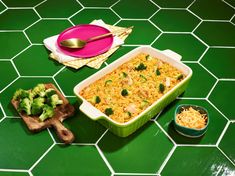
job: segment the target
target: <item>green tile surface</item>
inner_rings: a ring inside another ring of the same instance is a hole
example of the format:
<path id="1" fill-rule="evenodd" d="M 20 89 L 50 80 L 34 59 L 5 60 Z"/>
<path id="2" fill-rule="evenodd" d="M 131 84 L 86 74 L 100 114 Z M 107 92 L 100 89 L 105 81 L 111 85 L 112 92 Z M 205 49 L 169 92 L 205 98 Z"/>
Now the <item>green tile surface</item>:
<path id="1" fill-rule="evenodd" d="M 32 0 L 0 0 L 0 58 L 0 176 L 61 176 L 74 175 L 125 176 L 184 176 L 188 175 L 197 176 L 235 176 L 235 112 L 234 107 L 235 91 L 235 17 L 234 0 L 131 0 Z M 99 70 L 84 67 L 77 70 L 63 66 L 48 57 L 49 52 L 43 45 L 43 39 L 55 35 L 73 25 L 88 23 L 96 19 L 102 19 L 107 23 L 125 27 L 134 26 L 133 31 L 122 46 L 102 65 L 101 69 L 112 63 L 128 52 L 141 45 L 149 45 L 160 50 L 170 49 L 182 56 L 182 62 L 189 66 L 193 71 L 193 75 L 186 91 L 131 136 L 124 138 L 117 137 L 99 123 L 90 119 L 79 110 L 80 103 L 73 92 L 73 87 Z M 63 124 L 73 132 L 76 140 L 70 145 L 62 145 L 53 128 L 34 134 L 29 131 L 10 102 L 14 93 L 18 88 L 29 89 L 39 83 L 49 83 L 53 83 L 59 88 L 76 110 L 73 116 L 65 120 Z M 192 104 L 205 107 L 209 113 L 210 121 L 207 132 L 201 137 L 192 139 L 181 135 L 175 131 L 172 121 L 176 107 L 181 104 Z"/>
<path id="2" fill-rule="evenodd" d="M 234 175 L 235 173 L 235 166 L 231 164 L 219 150 L 215 148 L 209 147 L 181 147 L 177 148 L 173 155 L 166 165 L 167 166 L 163 169 L 162 176 L 175 175 L 190 175 L 194 176 L 203 175 Z M 177 169 L 176 166 L 176 162 L 177 164 Z M 207 154 L 210 153 L 209 155 Z M 184 167 L 187 166 L 189 167 Z"/>
<path id="3" fill-rule="evenodd" d="M 7 10 L 1 14 L 0 15 L 0 22 L 1 20 L 0 26 L 0 30 L 22 30 L 29 26 L 30 25 L 34 22 L 38 20 L 39 18 L 35 12 L 31 9 L 9 9 Z"/>
<path id="4" fill-rule="evenodd" d="M 193 30 L 198 24 L 200 21 L 199 19 L 187 11 L 185 10 L 174 10 L 170 9 L 172 10 L 161 10 L 154 15 L 151 19 L 154 23 L 164 31 L 173 31 L 177 32 L 178 31 L 185 32 L 189 32 Z"/>
<path id="5" fill-rule="evenodd" d="M 52 0 L 47 0 L 47 1 L 43 3 L 36 7 L 37 12 L 39 13 L 41 17 L 46 18 L 53 18 L 55 17 L 66 18 L 70 16 L 74 13 L 81 9 L 81 5 L 75 0 L 69 0 L 71 1 L 63 0 L 59 0 L 60 6 L 57 6 L 58 2 L 59 1 Z M 63 10 L 61 10 L 61 6 L 63 7 Z"/>
<path id="6" fill-rule="evenodd" d="M 161 49 L 161 50 L 170 49 L 178 53 L 182 56 L 182 60 L 191 61 L 197 61 L 205 50 L 206 48 L 207 47 L 193 36 L 194 35 L 188 34 L 163 34 L 154 42 L 153 47 L 155 47 Z"/>
<path id="7" fill-rule="evenodd" d="M 232 8 L 222 1 L 218 0 L 197 0 L 189 9 L 203 19 L 216 20 L 228 20 L 234 15 L 235 11 L 235 9 Z M 209 8 L 209 7 L 211 3 L 213 3 L 213 7 L 211 8 Z"/>
<path id="8" fill-rule="evenodd" d="M 151 2 L 147 0 L 135 1 L 137 0 L 126 0 L 124 1 L 120 1 L 112 7 L 122 18 L 148 18 L 155 12 L 159 9 L 157 6 L 156 6 Z M 131 11 L 130 9 L 131 7 Z"/>

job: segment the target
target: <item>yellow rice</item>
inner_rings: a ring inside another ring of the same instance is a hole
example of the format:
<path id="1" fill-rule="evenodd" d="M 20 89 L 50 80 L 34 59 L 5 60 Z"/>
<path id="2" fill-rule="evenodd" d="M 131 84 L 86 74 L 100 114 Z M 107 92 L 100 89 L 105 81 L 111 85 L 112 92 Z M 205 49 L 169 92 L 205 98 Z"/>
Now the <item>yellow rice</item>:
<path id="1" fill-rule="evenodd" d="M 158 59 L 150 56 L 144 53 L 139 54 L 110 73 L 86 87 L 79 94 L 86 99 L 98 109 L 105 114 L 105 108 L 112 108 L 113 112 L 114 113 L 108 116 L 117 122 L 124 123 L 130 120 L 135 117 L 160 98 L 182 80 L 186 77 L 177 69 L 169 64 Z M 141 62 L 146 66 L 146 70 L 136 70 L 136 68 Z M 161 82 L 165 87 L 164 93 L 159 90 L 159 85 Z M 128 91 L 128 96 L 123 96 L 121 93 L 124 88 Z M 100 98 L 100 103 L 95 103 L 93 100 L 96 95 Z M 155 74 L 157 69 L 162 73 L 159 75 Z M 126 78 L 123 76 L 123 72 L 127 74 Z M 181 75 L 182 79 L 177 79 L 179 75 Z"/>

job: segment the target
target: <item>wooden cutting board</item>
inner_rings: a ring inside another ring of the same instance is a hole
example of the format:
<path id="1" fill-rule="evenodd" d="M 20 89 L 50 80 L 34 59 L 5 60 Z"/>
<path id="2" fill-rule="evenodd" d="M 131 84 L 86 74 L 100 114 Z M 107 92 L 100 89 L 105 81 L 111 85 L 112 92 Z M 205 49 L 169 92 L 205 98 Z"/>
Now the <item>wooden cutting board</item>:
<path id="1" fill-rule="evenodd" d="M 25 113 L 21 112 L 18 112 L 27 126 L 30 131 L 34 132 L 38 132 L 46 128 L 48 128 L 53 127 L 56 131 L 58 137 L 66 144 L 71 143 L 74 141 L 74 137 L 73 133 L 62 124 L 63 120 L 73 115 L 75 111 L 75 109 L 69 102 L 60 92 L 53 84 L 49 83 L 45 85 L 46 89 L 53 88 L 56 92 L 61 100 L 63 100 L 63 104 L 56 107 L 54 116 L 42 122 L 39 120 L 38 116 L 29 116 Z M 17 110 L 20 102 L 12 99 L 11 102 L 15 109 Z"/>

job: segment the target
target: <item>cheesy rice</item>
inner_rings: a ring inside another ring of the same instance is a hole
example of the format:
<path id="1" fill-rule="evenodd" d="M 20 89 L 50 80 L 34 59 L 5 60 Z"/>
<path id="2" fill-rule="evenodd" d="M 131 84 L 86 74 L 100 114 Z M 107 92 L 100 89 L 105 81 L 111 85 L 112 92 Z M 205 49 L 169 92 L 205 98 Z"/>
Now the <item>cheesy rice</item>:
<path id="1" fill-rule="evenodd" d="M 79 94 L 86 99 L 98 109 L 114 120 L 120 123 L 124 123 L 130 120 L 135 117 L 160 98 L 166 93 L 170 90 L 181 81 L 185 78 L 185 75 L 179 70 L 169 64 L 142 52 L 110 73 L 86 87 Z"/>

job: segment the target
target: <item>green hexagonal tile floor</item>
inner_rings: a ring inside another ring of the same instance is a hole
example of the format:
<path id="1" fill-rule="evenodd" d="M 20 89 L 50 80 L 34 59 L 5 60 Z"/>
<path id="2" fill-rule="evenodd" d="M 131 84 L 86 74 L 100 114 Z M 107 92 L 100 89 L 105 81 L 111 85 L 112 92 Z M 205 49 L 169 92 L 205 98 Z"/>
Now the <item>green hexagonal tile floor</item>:
<path id="1" fill-rule="evenodd" d="M 235 175 L 235 124 L 235 110 L 233 103 L 235 96 L 235 57 L 235 5 L 234 0 L 131 0 L 33 0 L 0 0 L 0 37 L 1 41 L 0 66 L 0 176 L 60 176 L 70 175 L 133 176 L 140 176 L 203 175 L 223 175 L 230 176 Z M 112 63 L 128 52 L 141 45 L 149 45 L 160 50 L 170 49 L 182 56 L 182 61 L 193 70 L 193 76 L 185 92 L 133 134 L 125 138 L 117 137 L 98 122 L 92 120 L 79 109 L 81 103 L 74 94 L 73 87 L 106 66 Z M 124 45 L 111 55 L 98 71 L 87 66 L 77 70 L 64 66 L 48 57 L 49 52 L 43 45 L 43 40 L 48 37 L 59 33 L 69 27 L 80 24 L 89 23 L 96 19 L 103 19 L 106 23 L 125 27 L 134 26 L 132 33 L 125 41 Z M 75 141 L 70 145 L 63 145 L 58 138 L 54 129 L 46 129 L 39 133 L 34 134 L 29 131 L 10 102 L 14 92 L 19 88 L 29 89 L 40 83 L 50 83 L 55 84 L 75 108 L 75 114 L 62 123 L 74 133 Z M 176 107 L 181 104 L 192 104 L 205 107 L 208 111 L 210 120 L 208 128 L 205 134 L 198 138 L 191 138 L 180 135 L 174 128 L 172 121 Z"/>

